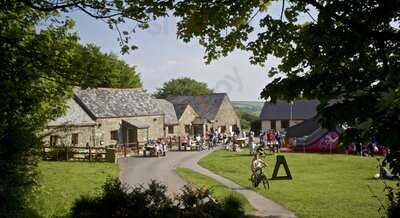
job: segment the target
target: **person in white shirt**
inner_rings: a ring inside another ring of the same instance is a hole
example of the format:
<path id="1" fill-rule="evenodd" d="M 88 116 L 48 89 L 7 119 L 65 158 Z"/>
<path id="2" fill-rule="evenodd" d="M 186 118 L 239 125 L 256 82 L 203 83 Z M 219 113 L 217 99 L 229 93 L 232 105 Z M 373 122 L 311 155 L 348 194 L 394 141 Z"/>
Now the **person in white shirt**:
<path id="1" fill-rule="evenodd" d="M 262 169 L 268 165 L 261 159 L 259 154 L 257 153 L 254 157 L 251 164 L 251 168 L 253 175 L 260 174 L 262 174 Z"/>

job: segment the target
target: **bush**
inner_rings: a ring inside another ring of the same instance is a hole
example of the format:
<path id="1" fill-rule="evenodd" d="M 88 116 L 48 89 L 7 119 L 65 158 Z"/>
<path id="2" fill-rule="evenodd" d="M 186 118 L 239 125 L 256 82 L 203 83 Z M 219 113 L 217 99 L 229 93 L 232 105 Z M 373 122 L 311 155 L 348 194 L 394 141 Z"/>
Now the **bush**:
<path id="1" fill-rule="evenodd" d="M 385 185 L 385 190 L 387 191 L 386 195 L 388 199 L 387 213 L 387 217 L 390 218 L 396 218 L 400 217 L 400 183 L 397 183 L 396 187 L 392 187 L 387 185 Z"/>
<path id="2" fill-rule="evenodd" d="M 148 186 L 148 188 L 144 188 L 144 186 L 130 187 L 123 184 L 117 179 L 108 179 L 103 187 L 103 194 L 97 197 L 82 197 L 76 201 L 71 211 L 71 216 L 80 218 L 91 217 L 132 217 L 145 218 L 150 217 L 154 218 L 163 217 L 167 218 L 171 217 L 188 218 L 201 218 L 206 217 L 211 218 L 228 217 L 235 218 L 244 216 L 244 211 L 240 202 L 235 197 L 230 197 L 220 202 L 213 200 L 210 196 L 210 191 L 206 189 L 196 189 L 186 186 L 182 189 L 182 193 L 173 199 L 167 196 L 166 192 L 168 187 L 153 180 Z"/>

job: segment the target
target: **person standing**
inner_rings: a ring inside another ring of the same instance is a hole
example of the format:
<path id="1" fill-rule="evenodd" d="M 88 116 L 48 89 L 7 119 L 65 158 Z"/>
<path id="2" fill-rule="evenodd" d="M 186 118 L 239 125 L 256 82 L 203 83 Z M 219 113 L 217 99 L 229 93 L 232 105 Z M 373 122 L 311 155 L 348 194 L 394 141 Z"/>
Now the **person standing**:
<path id="1" fill-rule="evenodd" d="M 254 133 L 252 130 L 249 135 L 248 141 L 250 154 L 253 155 L 255 151 L 254 140 Z"/>
<path id="2" fill-rule="evenodd" d="M 282 146 L 281 136 L 279 132 L 280 131 L 276 131 L 275 136 L 275 138 L 277 142 L 278 147 L 277 148 L 278 152 L 281 148 Z"/>

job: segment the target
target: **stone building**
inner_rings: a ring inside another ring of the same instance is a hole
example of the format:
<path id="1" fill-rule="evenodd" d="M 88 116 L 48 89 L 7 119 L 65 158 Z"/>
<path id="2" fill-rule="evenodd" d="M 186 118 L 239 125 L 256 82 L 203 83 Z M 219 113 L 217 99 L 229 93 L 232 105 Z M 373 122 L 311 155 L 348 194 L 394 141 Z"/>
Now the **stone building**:
<path id="1" fill-rule="evenodd" d="M 68 132 L 62 130 L 66 127 L 73 127 L 71 133 L 75 135 L 69 136 L 71 143 L 81 146 L 88 144 L 91 146 L 128 145 L 143 145 L 150 139 L 156 139 L 165 137 L 164 127 L 166 127 L 165 122 L 166 115 L 159 106 L 159 102 L 141 89 L 121 89 L 99 88 L 97 89 L 76 90 L 74 98 L 70 100 L 69 110 L 65 116 L 61 117 L 54 121 L 49 123 L 48 131 L 56 129 L 61 130 L 56 132 L 50 132 L 50 136 L 46 139 L 49 145 L 53 143 L 54 139 L 62 135 L 69 135 Z M 171 120 L 167 117 L 167 123 Z"/>
<path id="2" fill-rule="evenodd" d="M 184 104 L 174 104 L 174 108 L 178 119 L 178 135 L 181 136 L 192 135 L 196 134 L 194 132 L 193 123 L 199 116 L 190 104 L 191 103 L 186 103 Z"/>
<path id="3" fill-rule="evenodd" d="M 226 93 L 216 93 L 212 94 L 195 96 L 176 96 L 168 98 L 167 100 L 174 104 L 175 109 L 177 113 L 180 124 L 181 132 L 195 134 L 195 135 L 204 133 L 210 130 L 217 130 L 221 132 L 228 132 L 240 130 L 240 119 L 236 113 L 230 100 Z"/>
<path id="4" fill-rule="evenodd" d="M 283 101 L 279 100 L 274 104 L 266 101 L 264 105 L 260 115 L 262 132 L 271 129 L 282 130 L 287 128 L 301 123 L 316 116 L 317 114 L 317 107 L 319 104 L 319 100 L 296 100 L 292 102 Z"/>

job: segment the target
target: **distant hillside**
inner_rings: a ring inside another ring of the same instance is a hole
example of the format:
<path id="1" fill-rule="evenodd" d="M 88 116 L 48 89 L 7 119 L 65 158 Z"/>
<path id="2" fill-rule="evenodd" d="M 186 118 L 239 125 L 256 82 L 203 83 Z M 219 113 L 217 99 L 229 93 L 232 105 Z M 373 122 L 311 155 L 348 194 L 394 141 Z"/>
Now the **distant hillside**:
<path id="1" fill-rule="evenodd" d="M 232 103 L 236 110 L 240 111 L 241 112 L 245 112 L 250 113 L 254 115 L 259 116 L 260 113 L 264 104 L 264 102 L 254 101 L 232 101 Z"/>

